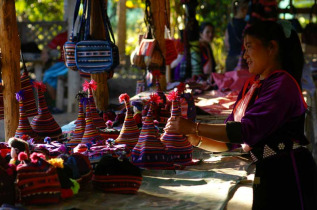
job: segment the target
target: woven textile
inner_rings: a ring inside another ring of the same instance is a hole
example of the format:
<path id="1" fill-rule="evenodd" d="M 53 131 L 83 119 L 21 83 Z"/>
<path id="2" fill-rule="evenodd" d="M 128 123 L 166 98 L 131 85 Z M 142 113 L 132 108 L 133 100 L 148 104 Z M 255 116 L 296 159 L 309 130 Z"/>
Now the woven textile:
<path id="1" fill-rule="evenodd" d="M 142 176 L 139 168 L 135 166 L 126 158 L 118 160 L 118 158 L 109 156 L 104 156 L 100 161 L 97 166 L 94 174 L 92 180 L 95 188 L 105 192 L 117 193 L 128 194 L 133 194 L 137 193 L 142 181 Z"/>
<path id="2" fill-rule="evenodd" d="M 70 40 L 66 42 L 65 43 L 63 47 L 64 49 L 64 58 L 66 67 L 67 67 L 75 71 L 77 71 L 78 70 L 76 65 L 75 58 L 75 52 L 76 42 L 73 41 L 71 37 Z"/>
<path id="3" fill-rule="evenodd" d="M 15 192 L 14 181 L 15 179 L 14 174 L 14 170 L 8 166 L 7 162 L 0 156 L 0 205 L 4 204 L 2 203 L 10 204 L 14 204 L 15 202 Z"/>
<path id="4" fill-rule="evenodd" d="M 85 123 L 86 123 L 84 135 L 83 136 L 81 142 L 83 144 L 91 143 L 92 141 L 96 141 L 104 139 L 100 136 L 100 135 L 96 128 L 94 123 L 93 122 L 93 118 L 92 120 L 90 109 L 88 104 L 87 103 L 86 110 L 86 114 Z"/>
<path id="5" fill-rule="evenodd" d="M 38 90 L 38 101 L 39 99 L 38 115 L 34 117 L 31 123 L 31 125 L 34 131 L 38 134 L 41 139 L 43 139 L 48 136 L 53 140 L 61 140 L 62 138 L 62 131 L 59 125 L 58 125 L 53 117 L 49 111 L 44 97 L 44 93 L 39 89 Z"/>
<path id="6" fill-rule="evenodd" d="M 27 117 L 31 117 L 36 115 L 38 114 L 37 109 L 35 98 L 33 90 L 33 85 L 31 81 L 27 71 L 25 70 L 21 76 L 21 88 L 24 92 L 24 102 L 23 100 L 24 105 L 24 109 Z"/>
<path id="7" fill-rule="evenodd" d="M 165 145 L 159 140 L 159 136 L 158 132 L 155 128 L 153 123 L 152 112 L 152 106 L 151 104 L 148 113 L 143 124 L 139 139 L 136 145 L 132 151 L 132 163 L 139 167 L 150 169 L 174 169 L 171 159 L 170 155 L 167 153 L 167 149 Z"/>
<path id="8" fill-rule="evenodd" d="M 115 141 L 117 143 L 122 144 L 126 144 L 128 148 L 132 150 L 138 141 L 138 140 L 140 133 L 140 132 L 133 117 L 132 108 L 130 104 L 130 101 L 125 101 L 126 109 L 126 114 L 124 122 L 122 128 L 118 137 Z"/>
<path id="9" fill-rule="evenodd" d="M 33 130 L 30 124 L 26 114 L 25 111 L 24 106 L 24 102 L 22 98 L 19 102 L 19 123 L 15 133 L 15 137 L 20 138 L 22 138 L 23 135 L 27 135 L 32 138 L 34 138 L 35 142 L 38 140 L 38 136 Z"/>
<path id="10" fill-rule="evenodd" d="M 189 165 L 193 163 L 192 160 L 192 154 L 193 150 L 192 146 L 184 135 L 175 133 L 166 132 L 161 136 L 161 141 L 165 144 L 168 151 L 171 156 L 172 160 L 176 163 L 182 165 Z M 173 101 L 172 102 L 172 106 L 171 115 L 174 116 L 180 116 L 181 113 L 180 110 L 179 100 L 175 100 Z"/>
<path id="11" fill-rule="evenodd" d="M 84 134 L 86 125 L 84 109 L 83 104 L 79 99 L 78 116 L 76 122 L 76 126 L 70 141 L 66 145 L 72 148 L 76 147 L 79 143 L 81 143 L 82 138 Z"/>
<path id="12" fill-rule="evenodd" d="M 75 153 L 70 156 L 69 160 L 66 161 L 66 163 L 64 159 L 64 163 L 73 169 L 73 173 L 74 175 L 77 174 L 77 177 L 73 177 L 77 182 L 81 184 L 85 184 L 89 182 L 91 180 L 93 173 L 91 165 L 89 160 L 88 157 L 82 154 L 78 153 Z"/>
<path id="13" fill-rule="evenodd" d="M 90 87 L 89 92 L 89 96 L 88 94 L 89 102 L 90 112 L 93 120 L 93 124 L 94 123 L 96 128 L 99 129 L 105 128 L 106 126 L 104 121 L 102 117 L 100 117 L 97 111 L 93 95 L 92 93 L 92 89 Z"/>
<path id="14" fill-rule="evenodd" d="M 35 162 L 30 162 L 17 165 L 17 180 L 18 192 L 20 196 L 22 203 L 29 205 L 36 205 L 51 204 L 56 203 L 60 201 L 60 197 L 61 187 L 55 167 L 54 167 L 41 158 L 40 158 Z"/>

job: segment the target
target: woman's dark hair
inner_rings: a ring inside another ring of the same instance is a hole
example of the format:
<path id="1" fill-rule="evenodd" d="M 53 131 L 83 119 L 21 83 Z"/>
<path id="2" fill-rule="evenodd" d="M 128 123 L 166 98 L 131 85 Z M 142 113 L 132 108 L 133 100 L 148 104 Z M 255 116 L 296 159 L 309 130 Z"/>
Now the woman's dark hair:
<path id="1" fill-rule="evenodd" d="M 200 25 L 200 33 L 203 33 L 204 29 L 208 26 L 210 26 L 214 32 L 214 25 L 210 22 L 202 22 Z"/>
<path id="2" fill-rule="evenodd" d="M 244 36 L 249 35 L 262 41 L 263 44 L 267 46 L 269 45 L 270 41 L 274 40 L 278 43 L 279 49 L 279 56 L 278 58 L 281 63 L 283 69 L 290 73 L 296 80 L 301 87 L 301 80 L 304 63 L 304 57 L 299 38 L 295 30 L 293 29 L 291 30 L 291 34 L 289 38 L 285 36 L 282 25 L 276 22 L 272 21 L 260 21 L 255 23 L 251 26 L 247 28 L 244 33 Z"/>

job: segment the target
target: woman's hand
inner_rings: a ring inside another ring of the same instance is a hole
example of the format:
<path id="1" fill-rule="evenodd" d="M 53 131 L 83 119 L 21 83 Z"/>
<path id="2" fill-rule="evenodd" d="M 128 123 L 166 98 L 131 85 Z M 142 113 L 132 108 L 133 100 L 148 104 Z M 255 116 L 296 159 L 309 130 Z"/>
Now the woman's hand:
<path id="1" fill-rule="evenodd" d="M 185 119 L 181 117 L 177 117 L 174 116 L 170 117 L 164 129 L 166 132 L 177 133 L 186 135 L 187 134 L 195 134 L 196 130 L 196 124 L 190 120 Z"/>

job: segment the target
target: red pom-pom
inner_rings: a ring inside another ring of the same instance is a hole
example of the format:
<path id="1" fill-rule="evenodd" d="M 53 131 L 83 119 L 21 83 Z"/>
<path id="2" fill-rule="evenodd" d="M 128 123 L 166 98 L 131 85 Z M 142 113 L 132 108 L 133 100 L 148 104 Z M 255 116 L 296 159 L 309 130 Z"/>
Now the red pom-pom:
<path id="1" fill-rule="evenodd" d="M 24 152 L 20 152 L 18 156 L 18 160 L 21 161 L 27 160 L 28 159 L 28 155 Z"/>
<path id="2" fill-rule="evenodd" d="M 39 82 L 38 81 L 34 82 L 34 87 L 38 89 L 38 90 L 42 92 L 46 92 L 46 86 L 43 82 Z"/>
<path id="3" fill-rule="evenodd" d="M 89 82 L 86 80 L 85 80 L 82 86 L 83 86 L 83 91 L 85 91 L 89 90 Z"/>
<path id="4" fill-rule="evenodd" d="M 113 126 L 113 122 L 110 120 L 109 119 L 106 123 L 107 128 L 112 128 Z"/>
<path id="5" fill-rule="evenodd" d="M 160 97 L 157 93 L 152 93 L 150 96 L 149 102 L 151 102 L 157 104 L 162 103 L 162 101 Z"/>
<path id="6" fill-rule="evenodd" d="M 46 159 L 45 155 L 41 153 L 37 153 L 35 152 L 31 154 L 30 158 L 32 163 L 37 163 L 38 159 L 40 158 L 44 160 Z"/>
<path id="7" fill-rule="evenodd" d="M 93 80 L 92 79 L 89 83 L 86 79 L 83 85 L 82 84 L 83 88 L 83 91 L 86 91 L 90 89 L 95 90 L 97 89 L 97 82 L 96 82 Z"/>
<path id="8" fill-rule="evenodd" d="M 124 93 L 120 95 L 119 98 L 119 102 L 121 103 L 125 102 L 124 101 L 128 103 L 130 99 L 129 95 L 126 93 Z"/>
<path id="9" fill-rule="evenodd" d="M 168 100 L 173 101 L 175 101 L 177 99 L 178 95 L 178 91 L 171 91 L 167 96 Z"/>
<path id="10" fill-rule="evenodd" d="M 29 135 L 24 134 L 21 138 L 22 139 L 26 141 L 29 139 Z"/>
<path id="11" fill-rule="evenodd" d="M 181 93 L 185 91 L 185 83 L 183 83 L 181 82 L 177 87 L 178 92 Z"/>

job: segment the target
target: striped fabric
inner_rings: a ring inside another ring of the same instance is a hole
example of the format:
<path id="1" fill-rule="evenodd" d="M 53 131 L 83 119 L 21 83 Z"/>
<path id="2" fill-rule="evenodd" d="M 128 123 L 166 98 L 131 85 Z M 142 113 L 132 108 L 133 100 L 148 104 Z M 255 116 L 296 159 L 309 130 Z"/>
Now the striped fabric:
<path id="1" fill-rule="evenodd" d="M 106 126 L 105 122 L 102 117 L 100 117 L 97 111 L 94 99 L 92 92 L 92 91 L 91 87 L 88 92 L 89 103 L 90 113 L 93 120 L 94 126 L 95 124 L 96 129 L 101 129 L 106 128 Z"/>
<path id="2" fill-rule="evenodd" d="M 83 105 L 81 101 L 79 100 L 78 116 L 76 122 L 76 126 L 70 141 L 67 144 L 68 147 L 72 148 L 76 147 L 79 143 L 81 143 L 82 138 L 84 134 L 86 125 L 85 116 Z"/>
<path id="3" fill-rule="evenodd" d="M 49 111 L 45 100 L 44 93 L 40 90 L 38 90 L 38 98 L 39 102 L 38 111 L 38 115 L 34 117 L 31 123 L 31 125 L 33 129 L 38 135 L 42 141 L 40 142 L 44 142 L 43 141 L 46 136 L 50 137 L 52 141 L 57 140 L 62 140 L 63 134 L 62 136 L 62 131 L 60 127 L 55 120 Z"/>
<path id="4" fill-rule="evenodd" d="M 152 56 L 152 54 L 156 45 L 156 40 L 154 39 L 142 39 L 141 43 L 140 44 L 139 48 L 137 52 L 137 55 L 150 56 Z"/>
<path id="5" fill-rule="evenodd" d="M 148 113 L 143 124 L 139 139 L 136 145 L 132 151 L 132 163 L 137 166 L 142 168 L 153 169 L 174 169 L 173 163 L 171 161 L 171 156 L 167 153 L 167 149 L 165 145 L 159 140 L 159 133 L 155 128 L 153 123 L 152 112 L 152 106 L 151 104 Z"/>
<path id="6" fill-rule="evenodd" d="M 0 120 L 4 119 L 4 108 L 3 93 L 3 87 L 1 83 L 0 84 Z"/>
<path id="7" fill-rule="evenodd" d="M 28 135 L 29 137 L 34 138 L 34 141 L 37 142 L 38 140 L 38 136 L 33 130 L 30 124 L 26 114 L 24 110 L 24 102 L 25 101 L 21 100 L 19 102 L 19 123 L 15 133 L 15 137 L 20 138 L 22 138 L 23 135 Z"/>
<path id="8" fill-rule="evenodd" d="M 33 86 L 31 82 L 30 78 L 27 71 L 24 71 L 22 75 L 21 76 L 21 89 L 25 91 L 23 93 L 24 95 L 24 102 L 23 100 L 24 108 L 25 112 L 27 117 L 31 117 L 36 115 L 38 114 L 37 109 L 35 98 L 33 90 Z"/>
<path id="9" fill-rule="evenodd" d="M 108 175 L 110 176 L 102 175 L 93 175 L 92 182 L 95 188 L 102 191 L 109 193 L 131 194 L 136 194 L 139 189 L 141 185 L 142 181 L 143 178 L 138 176 L 124 175 Z"/>
<path id="10" fill-rule="evenodd" d="M 14 174 L 8 174 L 9 165 L 7 163 L 5 159 L 0 156 L 0 206 L 5 203 L 8 204 L 14 205 L 15 203 L 15 185 L 14 183 L 15 179 Z"/>
<path id="11" fill-rule="evenodd" d="M 112 49 L 111 45 L 108 41 L 88 40 L 84 40 L 86 41 L 81 41 L 76 44 L 75 53 L 75 58 L 77 66 L 78 69 L 85 72 L 90 73 L 98 73 L 102 72 L 109 71 L 112 69 L 113 62 L 112 55 Z"/>
<path id="12" fill-rule="evenodd" d="M 140 132 L 133 117 L 132 109 L 129 101 L 125 101 L 126 109 L 126 114 L 124 122 L 122 128 L 118 137 L 115 141 L 116 143 L 121 144 L 126 144 L 127 147 L 132 150 L 138 141 L 138 140 L 140 133 Z"/>
<path id="13" fill-rule="evenodd" d="M 55 168 L 44 160 L 40 159 L 35 163 L 31 162 L 18 165 L 17 168 L 17 181 L 18 193 L 22 202 L 27 205 L 36 205 L 51 204 L 58 203 L 60 200 L 61 188 L 57 173 Z"/>
<path id="14" fill-rule="evenodd" d="M 174 59 L 175 60 L 177 58 L 178 54 L 175 44 L 174 40 L 170 39 L 165 39 L 166 53 L 166 65 L 170 65 Z"/>
<path id="15" fill-rule="evenodd" d="M 65 41 L 64 48 L 64 58 L 66 67 L 70 68 L 72 70 L 76 71 L 78 70 L 76 65 L 75 56 L 75 51 L 76 43 L 71 40 L 66 42 Z"/>
<path id="16" fill-rule="evenodd" d="M 86 121 L 85 131 L 81 141 L 82 145 L 83 144 L 91 143 L 92 141 L 93 140 L 98 141 L 103 139 L 98 132 L 93 122 L 93 119 L 92 119 L 90 110 L 89 105 L 86 105 L 86 114 L 85 123 Z M 91 103 L 90 101 L 89 103 Z"/>
<path id="17" fill-rule="evenodd" d="M 192 146 L 184 135 L 175 133 L 166 132 L 161 136 L 161 141 L 165 144 L 168 151 L 171 156 L 172 160 L 176 163 L 182 165 L 189 165 L 193 164 L 192 159 L 192 154 L 193 150 Z M 174 100 L 176 101 L 172 101 L 172 108 L 171 115 L 174 116 L 180 116 L 180 109 L 179 100 Z"/>

